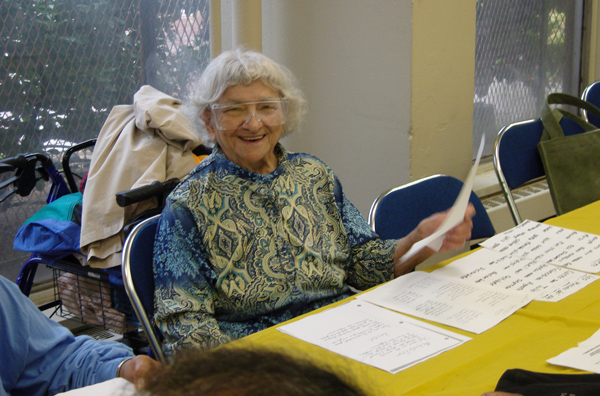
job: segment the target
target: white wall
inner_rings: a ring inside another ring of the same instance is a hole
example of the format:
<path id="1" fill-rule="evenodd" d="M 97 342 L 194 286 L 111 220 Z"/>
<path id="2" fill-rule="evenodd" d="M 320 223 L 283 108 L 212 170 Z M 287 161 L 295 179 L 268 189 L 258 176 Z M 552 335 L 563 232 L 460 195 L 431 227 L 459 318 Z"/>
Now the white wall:
<path id="1" fill-rule="evenodd" d="M 263 53 L 290 68 L 298 77 L 309 102 L 309 113 L 301 131 L 282 141 L 288 150 L 307 152 L 324 160 L 340 178 L 346 194 L 358 209 L 366 216 L 372 202 L 378 194 L 387 189 L 408 182 L 410 177 L 410 142 L 411 30 L 412 1 L 408 0 L 383 1 L 347 0 L 263 0 Z"/>

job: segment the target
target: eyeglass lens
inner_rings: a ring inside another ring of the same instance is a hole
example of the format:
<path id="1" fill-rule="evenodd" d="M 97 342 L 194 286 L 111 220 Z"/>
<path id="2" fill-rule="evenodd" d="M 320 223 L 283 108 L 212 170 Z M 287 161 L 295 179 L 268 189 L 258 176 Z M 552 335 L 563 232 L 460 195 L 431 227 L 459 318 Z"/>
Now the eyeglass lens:
<path id="1" fill-rule="evenodd" d="M 265 126 L 277 126 L 285 123 L 286 109 L 287 102 L 280 100 L 270 101 L 253 102 L 233 104 L 217 104 L 212 106 L 213 114 L 215 118 L 217 128 L 224 130 L 229 130 L 236 129 L 244 124 L 249 122 L 253 116 Z"/>

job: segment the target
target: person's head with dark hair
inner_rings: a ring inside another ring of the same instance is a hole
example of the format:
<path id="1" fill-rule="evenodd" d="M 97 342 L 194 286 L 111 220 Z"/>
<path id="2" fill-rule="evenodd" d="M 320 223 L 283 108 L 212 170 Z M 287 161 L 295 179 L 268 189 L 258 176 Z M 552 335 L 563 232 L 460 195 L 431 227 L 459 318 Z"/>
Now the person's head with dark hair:
<path id="1" fill-rule="evenodd" d="M 362 396 L 366 395 L 357 386 L 349 383 L 346 379 L 342 380 L 339 375 L 301 359 L 297 359 L 275 351 L 222 347 L 210 350 L 191 350 L 182 352 L 176 356 L 174 362 L 151 375 L 144 389 L 154 396 L 280 396 Z"/>

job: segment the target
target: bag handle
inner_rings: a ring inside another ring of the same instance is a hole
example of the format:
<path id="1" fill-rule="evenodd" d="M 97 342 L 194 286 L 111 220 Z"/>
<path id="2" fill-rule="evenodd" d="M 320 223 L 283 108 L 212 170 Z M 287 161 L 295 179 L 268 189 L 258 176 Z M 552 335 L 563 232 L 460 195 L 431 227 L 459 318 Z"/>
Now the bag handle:
<path id="1" fill-rule="evenodd" d="M 566 117 L 572 119 L 586 131 L 598 129 L 598 127 L 588 122 L 581 117 L 566 110 L 560 109 L 551 110 L 550 105 L 555 104 L 562 104 L 574 106 L 583 109 L 600 118 L 600 109 L 590 103 L 570 94 L 560 93 L 552 93 L 547 96 L 541 112 L 541 118 L 544 128 L 541 140 L 547 140 L 564 136 L 560 123 L 561 117 Z"/>

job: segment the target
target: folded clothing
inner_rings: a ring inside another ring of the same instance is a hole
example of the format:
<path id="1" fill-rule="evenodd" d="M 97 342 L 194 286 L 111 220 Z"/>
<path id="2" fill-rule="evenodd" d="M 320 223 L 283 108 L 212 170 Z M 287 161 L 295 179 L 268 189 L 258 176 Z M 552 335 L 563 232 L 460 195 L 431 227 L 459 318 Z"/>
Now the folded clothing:
<path id="1" fill-rule="evenodd" d="M 14 249 L 38 254 L 42 259 L 50 264 L 67 256 L 74 254 L 81 255 L 80 244 L 82 193 L 73 193 L 64 196 L 44 206 L 26 221 L 18 230 L 13 243 Z"/>

